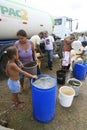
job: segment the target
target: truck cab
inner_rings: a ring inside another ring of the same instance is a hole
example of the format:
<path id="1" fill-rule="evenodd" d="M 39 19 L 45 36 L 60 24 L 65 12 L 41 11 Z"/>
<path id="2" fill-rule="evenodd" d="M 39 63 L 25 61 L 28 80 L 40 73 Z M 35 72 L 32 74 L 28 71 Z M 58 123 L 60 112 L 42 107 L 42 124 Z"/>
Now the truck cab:
<path id="1" fill-rule="evenodd" d="M 65 16 L 62 17 L 54 18 L 54 27 L 53 34 L 54 34 L 59 37 L 59 38 L 64 39 L 64 37 L 69 35 L 72 31 L 72 19 Z"/>

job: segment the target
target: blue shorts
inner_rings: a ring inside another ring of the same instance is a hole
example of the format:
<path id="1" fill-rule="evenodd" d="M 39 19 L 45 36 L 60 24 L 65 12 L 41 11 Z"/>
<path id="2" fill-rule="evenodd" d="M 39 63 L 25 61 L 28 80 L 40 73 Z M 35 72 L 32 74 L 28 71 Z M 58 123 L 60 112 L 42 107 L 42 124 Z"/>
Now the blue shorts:
<path id="1" fill-rule="evenodd" d="M 14 80 L 8 79 L 8 86 L 11 92 L 14 93 L 19 93 L 20 91 L 20 81 L 18 80 Z"/>

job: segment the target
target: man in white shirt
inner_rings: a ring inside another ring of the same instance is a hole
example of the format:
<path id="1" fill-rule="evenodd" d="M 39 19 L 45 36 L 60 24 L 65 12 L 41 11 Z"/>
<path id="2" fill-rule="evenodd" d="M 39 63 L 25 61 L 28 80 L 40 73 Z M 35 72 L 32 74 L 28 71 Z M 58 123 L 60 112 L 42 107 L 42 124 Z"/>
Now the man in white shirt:
<path id="1" fill-rule="evenodd" d="M 86 41 L 85 35 L 82 33 L 80 37 L 78 39 L 81 43 L 85 41 Z"/>
<path id="2" fill-rule="evenodd" d="M 56 44 L 55 46 L 54 38 L 48 34 L 47 30 L 44 34 L 45 36 L 44 42 L 45 44 L 45 49 L 48 62 L 48 66 L 47 67 L 51 70 L 52 70 L 53 58 L 53 50 L 56 49 Z"/>
<path id="3" fill-rule="evenodd" d="M 43 37 L 44 37 L 44 33 L 42 32 L 41 32 L 37 35 L 35 35 L 31 37 L 30 42 L 31 40 L 34 44 L 34 45 L 36 52 L 39 52 L 43 57 L 43 54 L 40 48 L 40 42 Z"/>

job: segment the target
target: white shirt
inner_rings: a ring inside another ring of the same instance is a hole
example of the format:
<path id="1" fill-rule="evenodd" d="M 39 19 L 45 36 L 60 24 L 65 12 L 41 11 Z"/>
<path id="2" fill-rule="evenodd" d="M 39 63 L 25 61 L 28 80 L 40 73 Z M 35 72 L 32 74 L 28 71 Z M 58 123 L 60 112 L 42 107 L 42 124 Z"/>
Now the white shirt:
<path id="1" fill-rule="evenodd" d="M 54 38 L 51 36 L 49 36 L 44 39 L 45 46 L 45 50 L 53 50 L 53 48 Z"/>
<path id="2" fill-rule="evenodd" d="M 35 35 L 31 37 L 30 40 L 31 41 L 34 43 L 34 46 L 36 50 L 36 45 L 40 45 L 40 37 L 37 35 Z"/>
<path id="3" fill-rule="evenodd" d="M 84 55 L 87 55 L 87 46 L 85 46 L 84 49 Z"/>
<path id="4" fill-rule="evenodd" d="M 87 36 L 85 36 L 85 41 L 87 41 Z"/>
<path id="5" fill-rule="evenodd" d="M 82 42 L 85 41 L 85 36 L 82 37 L 81 35 L 78 40 Z"/>

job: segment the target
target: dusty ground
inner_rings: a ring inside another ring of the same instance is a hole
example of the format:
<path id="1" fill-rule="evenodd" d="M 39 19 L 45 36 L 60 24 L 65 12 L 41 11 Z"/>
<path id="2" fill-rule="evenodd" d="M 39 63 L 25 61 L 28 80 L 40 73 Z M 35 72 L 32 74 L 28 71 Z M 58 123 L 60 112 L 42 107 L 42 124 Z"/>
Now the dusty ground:
<path id="1" fill-rule="evenodd" d="M 20 110 L 15 108 L 11 108 L 12 104 L 11 99 L 11 95 L 9 90 L 7 86 L 7 79 L 5 78 L 4 80 L 0 80 L 0 120 L 2 119 L 7 120 L 10 128 L 14 128 L 16 130 L 87 130 L 87 86 L 86 81 L 87 83 L 87 76 L 86 79 L 82 81 L 82 87 L 81 87 L 79 96 L 75 97 L 73 101 L 72 106 L 69 108 L 65 108 L 60 105 L 58 98 L 58 90 L 60 86 L 59 84 L 57 87 L 57 98 L 55 112 L 55 116 L 53 120 L 48 123 L 43 123 L 39 122 L 33 118 L 32 113 L 32 104 L 31 93 L 31 89 L 29 83 L 29 79 L 26 78 L 25 81 L 25 89 L 26 89 L 24 93 L 20 95 L 19 95 L 21 99 L 23 99 L 25 103 L 25 106 L 23 110 Z M 58 58 L 54 60 L 54 66 L 53 71 L 47 70 L 49 69 L 45 68 L 46 64 L 45 60 L 43 61 L 42 62 L 41 68 L 41 72 L 44 73 L 55 76 L 56 78 L 56 72 L 59 68 L 60 64 L 60 62 Z M 67 73 L 66 82 L 70 77 L 70 73 Z M 7 110 L 9 110 L 7 114 L 3 114 L 1 115 L 2 111 L 3 112 Z"/>

